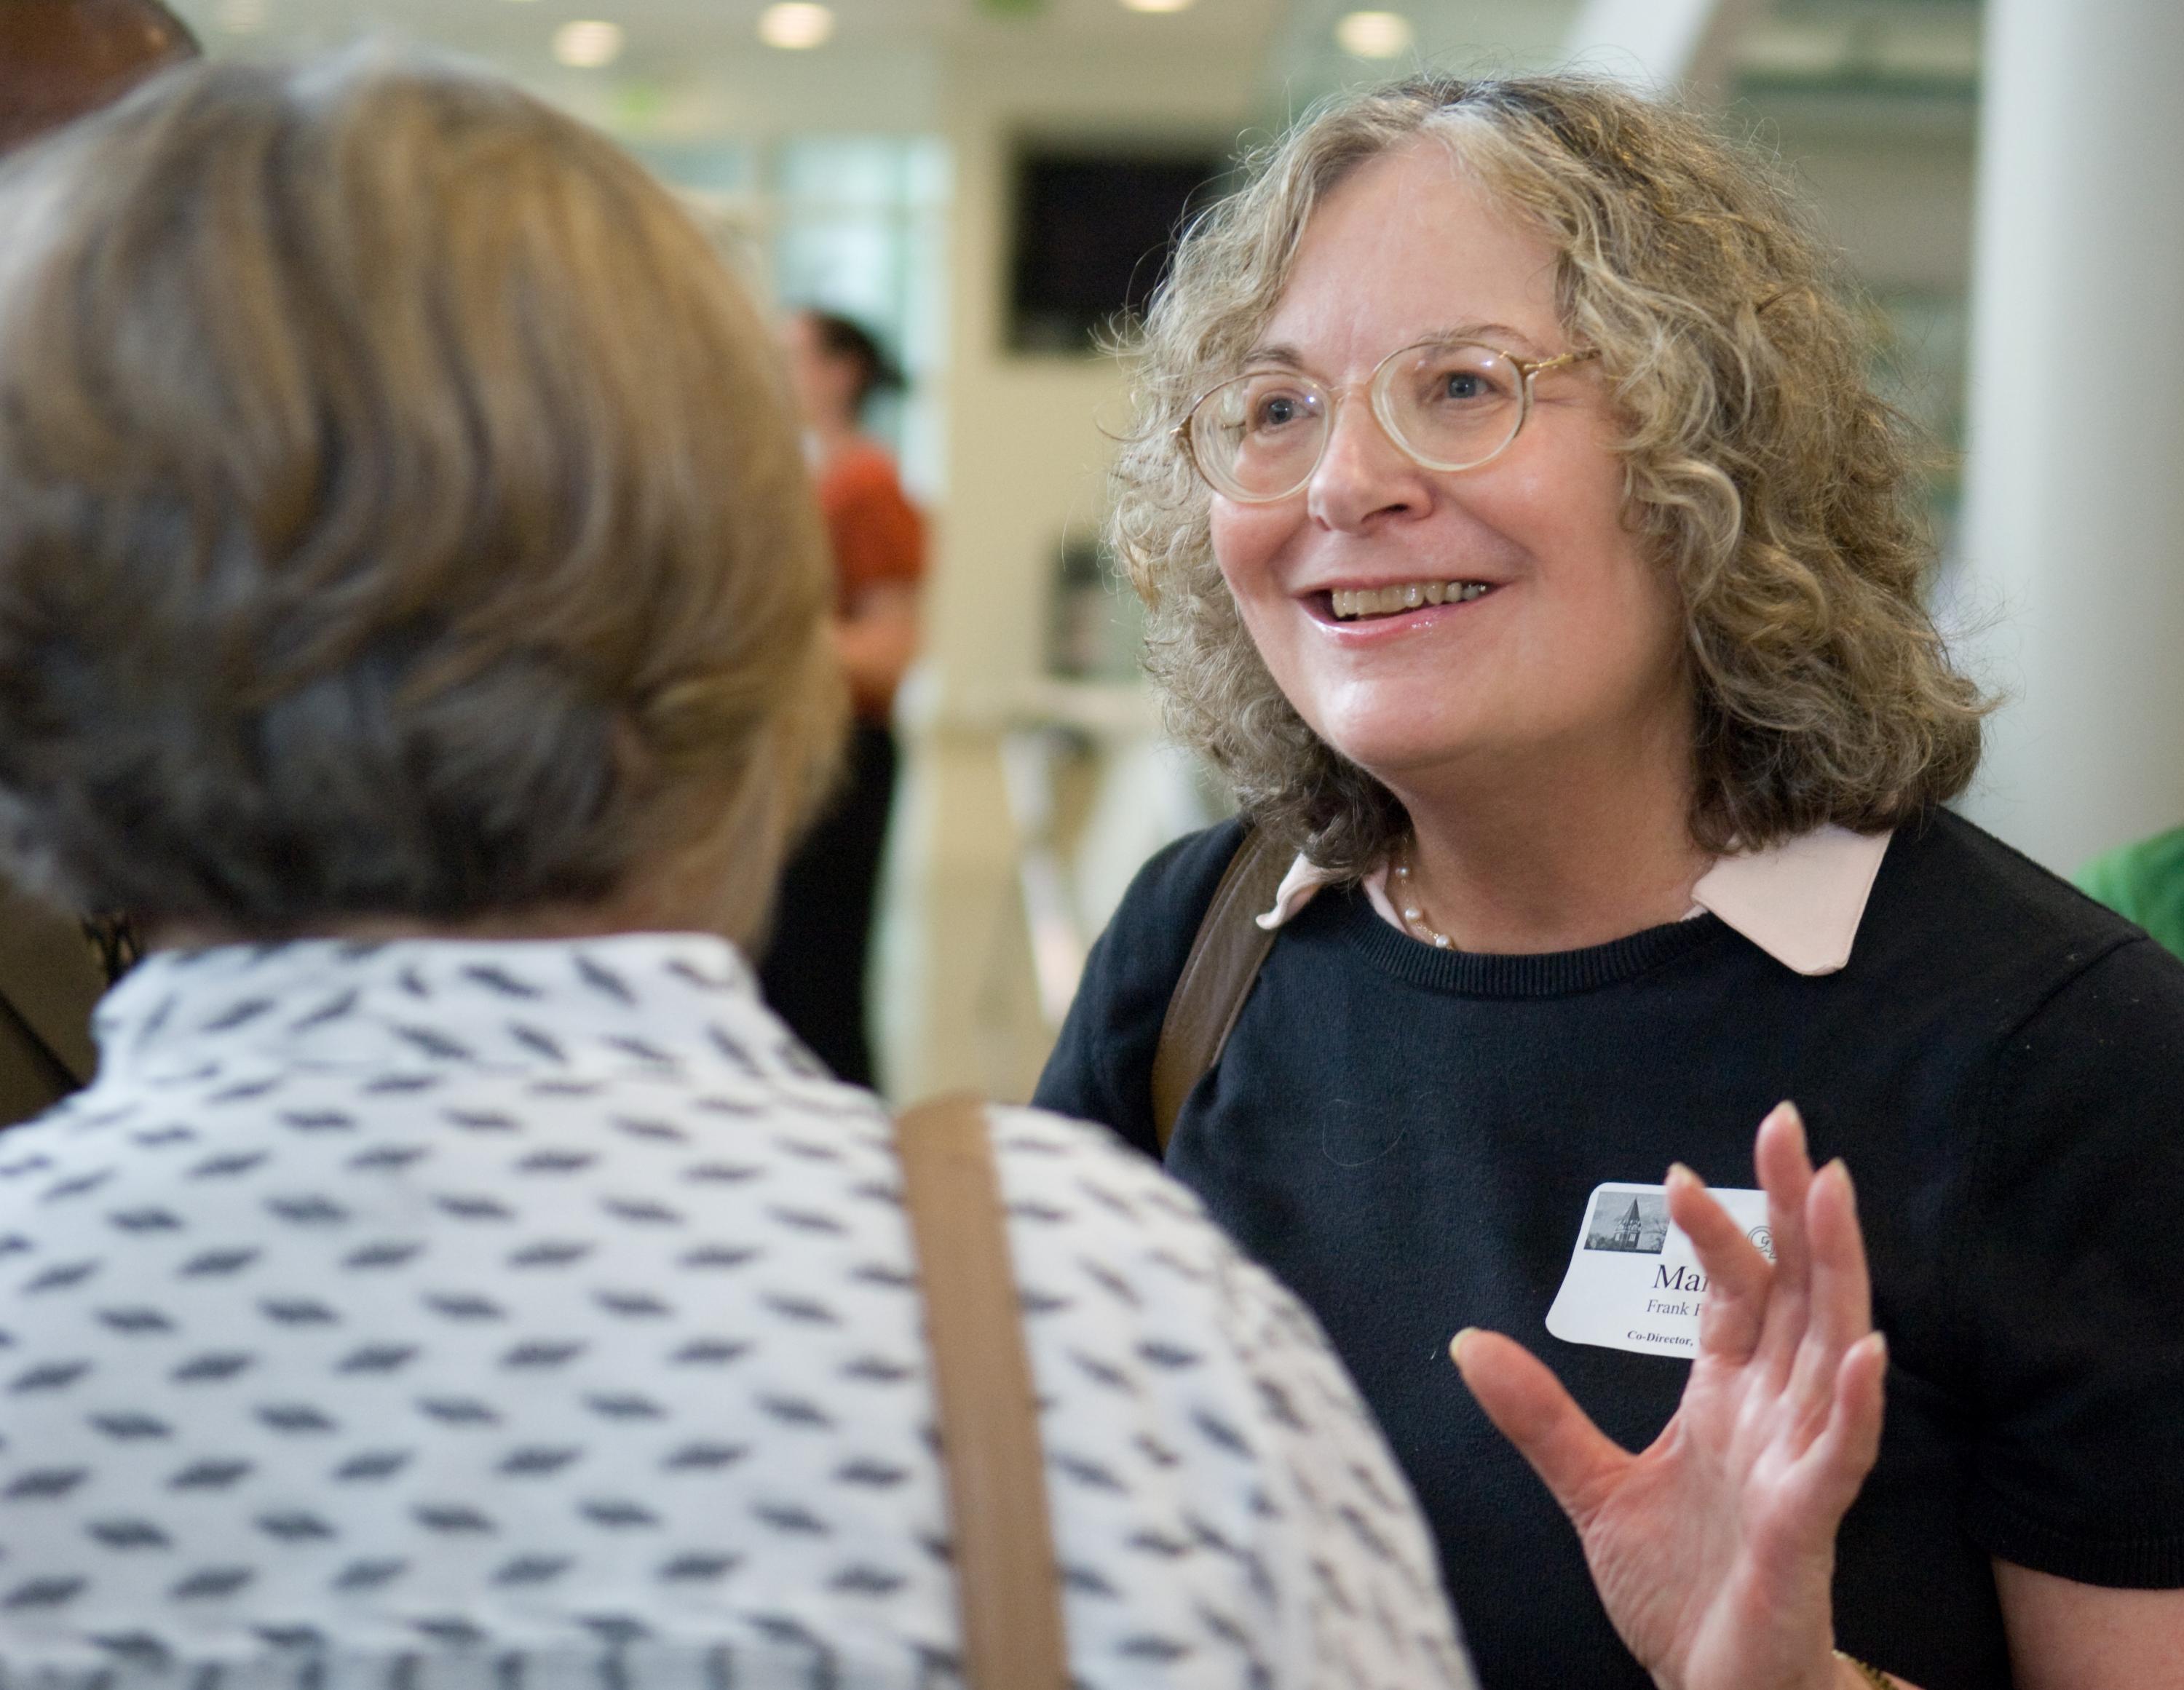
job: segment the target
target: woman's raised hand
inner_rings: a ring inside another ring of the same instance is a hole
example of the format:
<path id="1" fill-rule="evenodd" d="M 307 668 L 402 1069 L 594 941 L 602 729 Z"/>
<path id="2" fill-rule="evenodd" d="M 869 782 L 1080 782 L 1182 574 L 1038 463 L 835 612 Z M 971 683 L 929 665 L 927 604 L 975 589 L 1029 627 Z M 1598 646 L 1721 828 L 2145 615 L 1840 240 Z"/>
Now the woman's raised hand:
<path id="1" fill-rule="evenodd" d="M 1651 1447 L 1634 1456 L 1602 1434 L 1545 1365 L 1510 1339 L 1478 1330 L 1461 1334 L 1453 1346 L 1459 1370 L 1489 1417 L 1528 1459 L 1575 1525 L 1607 1612 L 1630 1651 L 1668 1690 L 1818 1690 L 1837 1682 L 1830 1598 L 1836 1526 L 1875 1459 L 1881 1426 L 1885 1341 L 1872 1329 L 1869 1281 L 1850 1176 L 1839 1161 L 1814 1174 L 1797 1112 L 1786 1103 L 1762 1122 L 1754 1152 L 1775 1250 L 1772 1265 L 1687 1168 L 1672 1168 L 1666 1186 L 1670 1215 L 1691 1239 L 1709 1282 L 1696 1359 L 1678 1411 Z"/>

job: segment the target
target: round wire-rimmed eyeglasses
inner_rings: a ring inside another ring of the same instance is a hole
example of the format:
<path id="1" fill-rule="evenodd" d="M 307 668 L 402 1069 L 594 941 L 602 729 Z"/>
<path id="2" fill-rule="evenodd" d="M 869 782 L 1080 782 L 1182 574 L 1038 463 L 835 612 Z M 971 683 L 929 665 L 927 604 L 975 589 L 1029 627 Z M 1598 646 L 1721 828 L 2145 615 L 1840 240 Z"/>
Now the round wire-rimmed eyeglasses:
<path id="1" fill-rule="evenodd" d="M 1495 459 L 1515 440 L 1531 411 L 1536 376 L 1597 357 L 1596 348 L 1528 360 L 1477 342 L 1435 339 L 1399 348 L 1379 363 L 1364 384 L 1375 419 L 1395 445 L 1423 468 L 1447 473 L 1476 468 Z M 1256 504 L 1286 498 L 1305 486 L 1317 470 L 1332 434 L 1336 409 L 1353 388 L 1332 388 L 1292 369 L 1245 373 L 1200 394 L 1173 432 L 1190 463 L 1210 487 L 1233 501 Z"/>

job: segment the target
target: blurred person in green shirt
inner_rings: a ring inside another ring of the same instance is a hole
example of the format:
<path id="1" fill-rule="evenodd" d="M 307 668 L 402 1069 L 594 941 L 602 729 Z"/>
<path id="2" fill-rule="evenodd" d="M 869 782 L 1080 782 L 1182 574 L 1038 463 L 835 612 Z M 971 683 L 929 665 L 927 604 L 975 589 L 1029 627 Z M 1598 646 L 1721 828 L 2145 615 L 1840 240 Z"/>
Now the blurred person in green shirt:
<path id="1" fill-rule="evenodd" d="M 2184 826 L 2099 855 L 2080 868 L 2074 879 L 2081 889 L 2142 927 L 2172 952 L 2184 957 Z"/>

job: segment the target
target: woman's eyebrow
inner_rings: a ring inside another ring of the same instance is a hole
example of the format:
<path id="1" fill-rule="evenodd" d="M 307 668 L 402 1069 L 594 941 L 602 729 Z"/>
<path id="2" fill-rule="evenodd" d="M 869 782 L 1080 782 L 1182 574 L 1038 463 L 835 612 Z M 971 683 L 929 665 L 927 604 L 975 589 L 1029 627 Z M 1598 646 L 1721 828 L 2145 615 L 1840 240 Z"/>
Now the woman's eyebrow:
<path id="1" fill-rule="evenodd" d="M 1500 322 L 1463 321 L 1423 333 L 1407 344 L 1422 345 L 1459 342 L 1480 342 L 1499 349 L 1534 356 L 1543 355 L 1540 344 L 1522 331 Z M 1276 342 L 1255 346 L 1245 353 L 1243 362 L 1247 366 L 1273 365 L 1301 370 L 1306 363 L 1299 349 L 1287 343 Z"/>
<path id="2" fill-rule="evenodd" d="M 1438 341 L 1479 341 L 1502 350 L 1513 350 L 1522 353 L 1538 353 L 1541 349 L 1540 343 L 1513 326 L 1497 322 L 1465 322 L 1438 331 L 1427 338 Z"/>

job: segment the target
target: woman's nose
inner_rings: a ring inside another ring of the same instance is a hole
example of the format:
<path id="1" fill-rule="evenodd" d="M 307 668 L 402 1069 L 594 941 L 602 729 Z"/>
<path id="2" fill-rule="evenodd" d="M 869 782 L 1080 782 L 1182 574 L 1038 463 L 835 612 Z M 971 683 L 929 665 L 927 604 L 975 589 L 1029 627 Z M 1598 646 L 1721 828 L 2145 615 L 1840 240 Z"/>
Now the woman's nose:
<path id="1" fill-rule="evenodd" d="M 1425 471 L 1390 439 L 1362 394 L 1336 408 L 1325 449 L 1306 486 L 1308 514 L 1317 522 L 1338 531 L 1357 533 L 1384 516 L 1422 514 L 1431 500 L 1432 490 Z"/>

